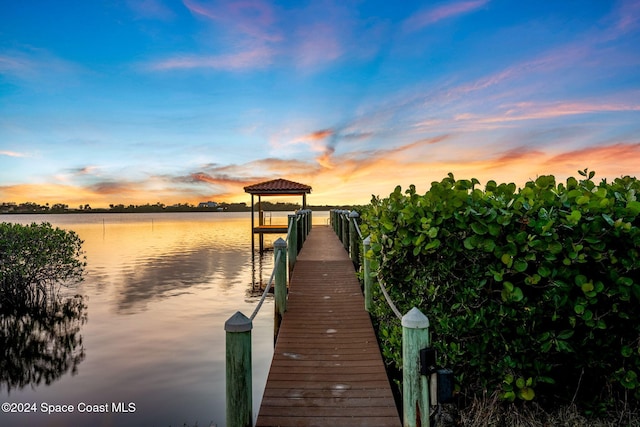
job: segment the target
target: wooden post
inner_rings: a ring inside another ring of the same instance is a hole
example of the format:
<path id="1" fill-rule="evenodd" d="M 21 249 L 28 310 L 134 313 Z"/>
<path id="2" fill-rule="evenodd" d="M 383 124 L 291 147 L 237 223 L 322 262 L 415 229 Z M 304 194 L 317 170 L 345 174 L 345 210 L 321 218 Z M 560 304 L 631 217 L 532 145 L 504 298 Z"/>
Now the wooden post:
<path id="1" fill-rule="evenodd" d="M 367 256 L 369 249 L 370 251 L 371 237 L 369 236 L 363 240 L 363 265 L 364 291 L 365 307 L 366 311 L 370 313 L 373 307 L 372 296 L 372 279 L 370 273 L 370 260 Z"/>
<path id="2" fill-rule="evenodd" d="M 344 210 L 342 216 L 341 214 L 342 226 L 342 240 L 344 247 L 347 251 L 348 253 L 349 249 L 349 233 L 348 216 L 349 212 L 348 210 Z"/>
<path id="3" fill-rule="evenodd" d="M 275 296 L 274 313 L 274 345 L 277 338 L 282 318 L 286 310 L 287 300 L 287 262 L 286 260 L 287 244 L 282 238 L 278 238 L 274 243 L 274 261 L 277 263 L 274 265 L 275 275 L 275 285 L 274 292 Z"/>
<path id="4" fill-rule="evenodd" d="M 357 227 L 357 218 L 359 218 L 359 214 L 354 210 L 349 215 L 349 227 L 350 245 L 349 243 L 350 251 L 350 256 L 357 272 L 359 269 L 359 258 L 360 258 L 358 242 L 359 242 L 359 238 L 356 227 Z"/>
<path id="5" fill-rule="evenodd" d="M 337 212 L 335 209 L 330 211 L 331 224 L 335 233 L 337 234 L 337 229 L 336 212 Z"/>
<path id="6" fill-rule="evenodd" d="M 297 248 L 298 254 L 302 248 L 305 238 L 302 225 L 302 215 L 299 211 L 297 214 Z"/>
<path id="7" fill-rule="evenodd" d="M 258 195 L 258 217 L 259 225 L 260 227 L 264 225 L 264 212 L 262 211 L 261 202 L 261 195 Z M 262 231 L 263 230 L 260 230 L 259 235 L 259 249 L 260 253 L 264 253 L 264 235 Z"/>
<path id="8" fill-rule="evenodd" d="M 254 240 L 255 236 L 255 232 L 254 213 L 254 196 L 255 195 L 251 194 L 251 228 L 252 248 L 252 255 L 255 250 L 255 244 Z"/>
<path id="9" fill-rule="evenodd" d="M 421 374 L 420 350 L 429 346 L 429 320 L 418 308 L 414 307 L 402 317 L 402 349 L 403 371 L 403 427 L 430 427 L 429 415 L 430 407 L 428 377 Z"/>
<path id="10" fill-rule="evenodd" d="M 296 216 L 294 215 L 288 215 L 288 228 L 290 231 L 287 248 L 288 248 L 289 272 L 293 270 L 297 257 L 297 225 L 295 220 Z"/>
<path id="11" fill-rule="evenodd" d="M 304 240 L 306 240 L 307 232 L 307 224 L 306 226 L 307 217 L 306 210 L 302 210 L 304 211 L 301 211 L 301 215 L 302 233 L 305 237 L 304 236 Z"/>
<path id="12" fill-rule="evenodd" d="M 231 427 L 251 427 L 253 422 L 252 409 L 252 385 L 251 340 L 252 321 L 243 314 L 238 311 L 225 322 L 226 340 L 226 426 Z"/>

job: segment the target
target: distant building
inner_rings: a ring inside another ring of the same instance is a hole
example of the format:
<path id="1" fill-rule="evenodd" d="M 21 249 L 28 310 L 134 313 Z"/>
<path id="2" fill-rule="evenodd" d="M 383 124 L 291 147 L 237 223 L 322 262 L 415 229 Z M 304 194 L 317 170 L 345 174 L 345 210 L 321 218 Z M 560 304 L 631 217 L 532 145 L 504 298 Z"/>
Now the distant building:
<path id="1" fill-rule="evenodd" d="M 201 202 L 199 203 L 198 208 L 216 208 L 218 207 L 218 203 L 216 202 L 209 201 L 207 202 Z"/>

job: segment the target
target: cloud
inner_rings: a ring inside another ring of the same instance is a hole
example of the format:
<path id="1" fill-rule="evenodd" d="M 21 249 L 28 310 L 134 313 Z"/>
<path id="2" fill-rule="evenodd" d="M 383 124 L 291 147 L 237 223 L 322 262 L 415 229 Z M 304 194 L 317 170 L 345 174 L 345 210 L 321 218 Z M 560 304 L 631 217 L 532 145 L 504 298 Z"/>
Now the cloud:
<path id="1" fill-rule="evenodd" d="M 624 0 L 617 3 L 617 5 L 606 19 L 606 20 L 610 22 L 610 28 L 606 31 L 607 38 L 617 38 L 635 31 L 640 25 L 640 1 L 636 0 Z"/>
<path id="2" fill-rule="evenodd" d="M 28 154 L 14 151 L 0 150 L 0 156 L 5 156 L 18 158 L 29 157 L 29 155 Z"/>
<path id="3" fill-rule="evenodd" d="M 581 168 L 588 167 L 593 170 L 596 169 L 596 164 L 599 169 L 605 168 L 608 171 L 618 168 L 622 171 L 629 165 L 636 165 L 640 164 L 640 142 L 634 143 L 624 143 L 620 142 L 606 145 L 601 145 L 591 146 L 565 152 L 554 156 L 549 159 L 547 163 L 553 165 L 560 165 Z"/>
<path id="4" fill-rule="evenodd" d="M 404 23 L 405 31 L 411 32 L 416 31 L 443 20 L 472 12 L 479 9 L 488 3 L 490 0 L 473 0 L 471 1 L 466 1 L 450 3 L 432 8 L 421 10 L 407 19 Z"/>
<path id="5" fill-rule="evenodd" d="M 33 86 L 40 88 L 59 90 L 67 88 L 70 85 L 75 85 L 81 77 L 88 72 L 76 63 L 71 62 L 52 54 L 46 50 L 28 46 L 20 50 L 14 50 L 0 51 L 0 76 L 6 77 L 9 81 L 22 83 L 27 82 Z"/>
<path id="6" fill-rule="evenodd" d="M 74 168 L 70 168 L 66 170 L 70 174 L 79 176 L 86 175 L 92 175 L 96 173 L 100 168 L 101 167 L 90 165 L 81 167 Z"/>
<path id="7" fill-rule="evenodd" d="M 248 51 L 244 51 L 226 54 L 201 56 L 197 55 L 183 55 L 165 59 L 153 61 L 147 64 L 145 68 L 158 71 L 198 69 L 212 69 L 226 71 L 233 71 L 262 68 L 268 67 L 272 63 L 273 57 L 273 53 L 269 47 L 263 47 Z"/>
<path id="8" fill-rule="evenodd" d="M 337 29 L 332 23 L 326 22 L 317 22 L 298 29 L 296 40 L 297 38 L 298 42 L 293 45 L 295 50 L 293 53 L 294 61 L 298 67 L 306 69 L 313 69 L 324 64 L 330 63 L 338 59 L 345 53 L 345 49 L 343 45 L 342 38 Z"/>
<path id="9" fill-rule="evenodd" d="M 378 51 L 380 43 L 387 35 L 380 24 L 357 15 L 354 8 L 337 3 L 314 3 L 287 8 L 275 6 L 265 1 L 256 0 L 234 1 L 219 0 L 206 3 L 194 0 L 183 0 L 184 5 L 193 15 L 203 21 L 207 27 L 206 36 L 199 36 L 200 46 L 197 52 L 175 53 L 166 57 L 149 60 L 140 67 L 144 70 L 152 71 L 203 69 L 212 69 L 231 72 L 235 71 L 261 69 L 274 66 L 283 67 L 294 67 L 301 71 L 313 73 L 340 60 L 359 61 L 370 59 Z"/>
<path id="10" fill-rule="evenodd" d="M 620 112 L 629 112 L 640 111 L 640 104 L 636 105 L 621 103 L 595 103 L 576 101 L 568 101 L 560 102 L 548 103 L 521 102 L 502 107 L 498 114 L 494 114 L 489 116 L 469 115 L 464 118 L 479 123 L 495 123 L 533 120 L 554 119 L 569 116 L 601 113 Z"/>
<path id="11" fill-rule="evenodd" d="M 266 42 L 277 42 L 283 39 L 275 26 L 276 20 L 275 12 L 271 4 L 265 1 L 257 0 L 229 1 L 214 1 L 206 4 L 192 0 L 184 0 L 183 3 L 192 13 L 222 25 L 229 31 L 233 33 L 249 37 Z"/>

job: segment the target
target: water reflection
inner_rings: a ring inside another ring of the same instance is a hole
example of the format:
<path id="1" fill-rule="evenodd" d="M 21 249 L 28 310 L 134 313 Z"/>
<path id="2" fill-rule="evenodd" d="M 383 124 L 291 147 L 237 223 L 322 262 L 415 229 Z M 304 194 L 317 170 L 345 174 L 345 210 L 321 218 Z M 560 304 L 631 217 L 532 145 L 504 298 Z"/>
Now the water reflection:
<path id="1" fill-rule="evenodd" d="M 213 287 L 221 292 L 226 292 L 238 285 L 246 283 L 246 271 L 250 268 L 251 258 L 249 251 L 250 228 L 245 216 L 238 217 L 223 215 L 174 215 L 167 214 L 148 217 L 130 215 L 125 218 L 110 215 L 97 223 L 73 227 L 85 239 L 89 268 L 89 279 L 96 288 L 112 295 L 111 301 L 116 304 L 116 311 L 121 314 L 134 314 L 148 310 L 150 303 L 185 294 L 196 293 Z"/>
<path id="2" fill-rule="evenodd" d="M 34 387 L 43 383 L 48 386 L 68 372 L 75 374 L 81 361 L 85 358 L 85 351 L 80 331 L 87 318 L 86 306 L 82 295 L 31 307 L 0 307 L 0 339 L 3 356 L 0 362 L 0 390 L 6 386 L 7 392 L 29 386 Z"/>
<path id="3" fill-rule="evenodd" d="M 200 289 L 208 287 L 202 284 L 217 282 L 218 289 L 223 290 L 230 288 L 236 283 L 247 261 L 246 251 L 238 250 L 221 251 L 209 246 L 193 246 L 187 250 L 173 251 L 137 260 L 134 265 L 124 265 L 122 271 L 122 282 L 119 286 L 118 311 L 124 313 L 131 313 L 144 309 L 149 301 L 162 299 L 192 292 L 192 287 L 200 285 Z"/>

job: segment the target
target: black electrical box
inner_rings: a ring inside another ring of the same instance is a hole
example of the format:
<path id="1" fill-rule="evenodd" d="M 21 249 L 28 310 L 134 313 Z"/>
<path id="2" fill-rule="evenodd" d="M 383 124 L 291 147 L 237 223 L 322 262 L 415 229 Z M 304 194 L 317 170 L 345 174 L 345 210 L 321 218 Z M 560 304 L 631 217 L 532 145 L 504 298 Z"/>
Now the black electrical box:
<path id="1" fill-rule="evenodd" d="M 446 369 L 438 369 L 436 373 L 437 373 L 437 387 L 438 403 L 447 403 L 451 402 L 453 398 L 454 384 L 454 378 L 453 371 Z"/>
<path id="2" fill-rule="evenodd" d="M 433 347 L 428 347 L 420 350 L 420 371 L 421 375 L 426 375 L 424 376 L 430 375 L 434 371 L 436 364 L 436 351 Z"/>

